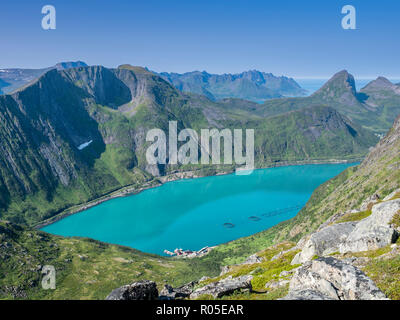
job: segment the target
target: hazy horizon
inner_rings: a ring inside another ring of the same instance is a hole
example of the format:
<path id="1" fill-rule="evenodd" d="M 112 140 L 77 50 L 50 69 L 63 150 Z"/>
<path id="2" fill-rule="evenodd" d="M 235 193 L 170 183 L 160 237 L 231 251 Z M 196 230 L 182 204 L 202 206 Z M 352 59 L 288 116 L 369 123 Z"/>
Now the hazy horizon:
<path id="1" fill-rule="evenodd" d="M 177 72 L 172 70 L 156 70 L 148 66 L 142 66 L 132 63 L 123 63 L 146 68 L 153 72 L 162 73 L 164 72 L 182 74 L 194 72 L 206 72 L 210 74 L 215 74 L 220 75 L 229 74 L 233 75 L 251 71 L 257 71 L 266 73 L 270 73 L 277 77 L 282 76 L 295 79 L 293 80 L 328 80 L 336 73 L 344 69 L 338 70 L 330 75 L 318 76 L 299 76 L 287 74 L 277 73 L 270 72 L 269 70 L 251 69 L 244 70 L 237 72 L 232 72 L 214 73 L 207 70 L 196 70 L 194 69 L 181 72 Z M 109 68 L 116 68 L 119 66 L 108 66 L 104 64 L 92 64 L 85 61 L 81 59 L 74 60 L 74 61 L 66 59 L 60 59 L 56 62 L 49 65 L 41 66 L 36 68 L 32 67 L 10 66 L 4 66 L 0 67 L 0 71 L 7 69 L 44 69 L 56 65 L 57 63 L 68 62 L 75 62 L 80 61 L 85 63 L 89 66 L 100 65 Z M 391 81 L 400 81 L 400 76 L 395 76 L 389 75 L 379 74 L 372 76 L 358 76 L 351 72 L 351 70 L 346 70 L 357 80 L 374 80 L 379 77 L 384 77 Z"/>
<path id="2" fill-rule="evenodd" d="M 57 26 L 55 30 L 43 30 L 41 26 L 43 0 L 23 0 L 17 1 L 5 0 L 0 3 L 0 27 L 3 31 L 0 54 L 0 68 L 41 68 L 50 66 L 60 61 L 85 61 L 89 64 L 113 67 L 126 63 L 149 67 L 153 70 L 180 73 L 196 70 L 205 70 L 213 74 L 236 73 L 253 69 L 296 78 L 328 78 L 339 70 L 346 69 L 358 78 L 374 78 L 381 76 L 392 78 L 400 77 L 400 66 L 397 62 L 397 54 L 400 50 L 400 43 L 394 30 L 399 30 L 400 22 L 397 14 L 400 10 L 400 1 L 382 0 L 377 4 L 370 1 L 354 0 L 350 3 L 357 9 L 357 30 L 343 30 L 341 8 L 348 3 L 343 1 L 291 0 L 274 1 L 256 0 L 247 1 L 205 0 L 200 2 L 177 0 L 167 2 L 159 0 L 137 1 L 71 1 L 52 0 L 51 4 L 56 8 Z"/>

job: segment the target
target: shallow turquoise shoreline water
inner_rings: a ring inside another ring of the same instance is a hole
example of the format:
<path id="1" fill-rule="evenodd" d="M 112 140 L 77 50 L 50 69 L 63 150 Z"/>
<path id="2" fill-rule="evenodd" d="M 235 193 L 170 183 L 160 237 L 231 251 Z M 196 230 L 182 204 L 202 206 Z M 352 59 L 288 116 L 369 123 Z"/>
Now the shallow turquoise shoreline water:
<path id="1" fill-rule="evenodd" d="M 170 182 L 156 188 L 146 190 L 136 195 L 111 200 L 82 212 L 72 215 L 42 229 L 47 232 L 64 236 L 84 236 L 110 243 L 125 245 L 145 252 L 163 254 L 164 248 L 171 251 L 178 248 L 197 250 L 205 246 L 212 246 L 262 231 L 280 222 L 294 217 L 302 206 L 307 202 L 312 193 L 319 185 L 338 174 L 353 164 L 325 164 L 323 165 L 305 165 L 260 169 L 247 176 L 231 174 Z"/>

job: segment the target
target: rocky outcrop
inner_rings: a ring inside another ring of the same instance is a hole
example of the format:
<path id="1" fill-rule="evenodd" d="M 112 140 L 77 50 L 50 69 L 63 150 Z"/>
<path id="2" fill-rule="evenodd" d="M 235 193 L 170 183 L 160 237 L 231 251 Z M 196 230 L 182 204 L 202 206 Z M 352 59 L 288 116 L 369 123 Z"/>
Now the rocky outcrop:
<path id="1" fill-rule="evenodd" d="M 348 236 L 354 229 L 357 223 L 354 222 L 348 222 L 344 223 L 341 223 L 326 227 L 320 231 L 315 233 L 311 235 L 310 239 L 304 244 L 302 251 L 297 254 L 292 261 L 292 264 L 300 264 L 310 260 L 315 256 L 321 256 L 330 254 L 335 252 L 339 250 L 339 246 L 341 242 L 345 240 Z"/>
<path id="2" fill-rule="evenodd" d="M 297 270 L 292 279 L 289 286 L 289 294 L 284 299 L 307 300 L 311 299 L 324 300 L 387 300 L 386 296 L 379 290 L 372 280 L 365 275 L 362 271 L 351 265 L 331 257 L 326 258 L 320 258 L 305 263 L 302 267 Z"/>
<path id="3" fill-rule="evenodd" d="M 242 263 L 243 265 L 246 264 L 251 264 L 260 263 L 262 262 L 262 258 L 256 255 L 256 254 L 252 254 L 254 255 L 249 256 L 246 261 Z"/>
<path id="4" fill-rule="evenodd" d="M 129 285 L 123 286 L 112 291 L 106 298 L 106 300 L 154 300 L 158 298 L 158 292 L 157 288 L 156 283 L 152 281 L 145 280 L 143 281 L 135 282 Z"/>
<path id="5" fill-rule="evenodd" d="M 398 237 L 399 233 L 391 224 L 391 222 L 394 216 L 400 209 L 400 199 L 389 201 L 378 204 L 372 207 L 372 214 L 368 217 L 360 221 L 344 242 L 339 246 L 339 250 L 341 253 L 374 250 L 384 247 L 396 241 Z"/>
<path id="6" fill-rule="evenodd" d="M 288 295 L 283 298 L 277 300 L 336 300 L 332 298 L 317 291 L 311 290 L 301 290 L 299 291 L 290 291 Z"/>
<path id="7" fill-rule="evenodd" d="M 285 286 L 291 281 L 287 280 L 273 280 L 271 281 L 270 281 L 265 284 L 265 288 L 271 290 L 277 289 Z"/>
<path id="8" fill-rule="evenodd" d="M 244 265 L 260 263 L 264 260 L 256 254 L 254 254 L 250 256 L 243 262 L 238 264 L 223 266 L 221 268 L 220 276 L 224 275 L 232 270 L 233 267 Z"/>
<path id="9" fill-rule="evenodd" d="M 230 276 L 225 279 L 215 282 L 209 284 L 203 287 L 196 289 L 190 296 L 191 299 L 195 299 L 203 295 L 211 295 L 215 298 L 219 298 L 223 296 L 231 294 L 237 290 L 252 290 L 251 281 L 253 277 L 249 275 L 242 276 L 235 278 L 233 278 Z"/>
<path id="10" fill-rule="evenodd" d="M 197 283 L 198 282 L 191 282 L 183 286 L 177 288 L 173 288 L 173 287 L 167 284 L 164 287 L 161 291 L 159 297 L 160 300 L 174 300 L 188 298 L 193 291 L 194 287 Z"/>

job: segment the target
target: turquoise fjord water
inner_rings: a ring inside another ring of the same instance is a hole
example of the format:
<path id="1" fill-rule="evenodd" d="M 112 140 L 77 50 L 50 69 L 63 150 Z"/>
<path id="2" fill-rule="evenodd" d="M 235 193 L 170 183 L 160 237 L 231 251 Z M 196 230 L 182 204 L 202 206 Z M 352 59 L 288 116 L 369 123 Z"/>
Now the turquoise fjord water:
<path id="1" fill-rule="evenodd" d="M 56 235 L 89 237 L 106 242 L 128 246 L 150 253 L 163 254 L 164 248 L 171 251 L 178 248 L 197 250 L 203 247 L 216 245 L 264 230 L 282 221 L 292 218 L 307 201 L 312 193 L 319 185 L 338 174 L 353 164 L 326 164 L 324 165 L 300 165 L 256 170 L 250 175 L 231 175 L 216 176 L 170 182 L 155 188 L 146 190 L 136 195 L 111 200 L 82 212 L 70 216 L 44 228 L 42 230 Z"/>

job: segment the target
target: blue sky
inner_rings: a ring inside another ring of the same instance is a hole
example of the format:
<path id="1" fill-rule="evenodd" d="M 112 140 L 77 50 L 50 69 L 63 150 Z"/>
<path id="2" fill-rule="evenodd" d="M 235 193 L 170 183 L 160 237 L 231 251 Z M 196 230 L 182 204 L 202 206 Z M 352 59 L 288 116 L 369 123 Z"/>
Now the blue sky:
<path id="1" fill-rule="evenodd" d="M 400 27 L 400 0 L 349 0 L 345 1 L 327 0 L 185 0 L 129 0 L 87 0 L 83 1 L 71 0 L 1 0 L 0 5 L 0 28 L 2 32 L 0 43 L 0 67 L 47 67 L 60 61 L 82 60 L 92 65 L 97 64 L 114 67 L 124 63 L 146 66 L 153 70 L 181 72 L 196 70 L 206 70 L 213 73 L 233 73 L 253 69 L 296 77 L 328 77 L 342 69 L 347 69 L 357 77 L 374 77 L 380 75 L 400 79 L 399 53 L 400 49 L 399 33 Z M 47 4 L 54 5 L 57 11 L 57 30 L 44 31 L 41 27 L 41 7 Z M 341 25 L 341 8 L 347 4 L 354 5 L 357 11 L 357 30 L 342 30 Z"/>

